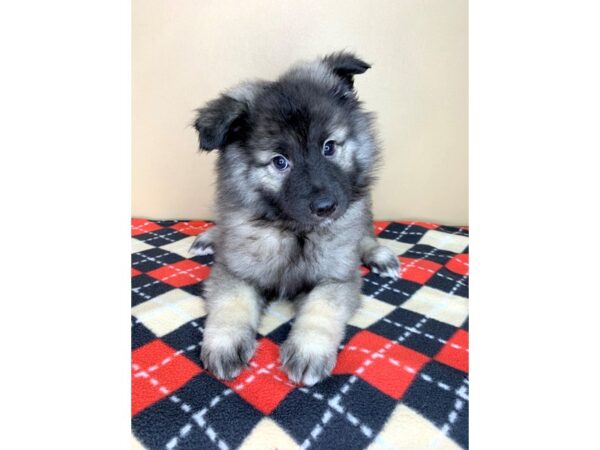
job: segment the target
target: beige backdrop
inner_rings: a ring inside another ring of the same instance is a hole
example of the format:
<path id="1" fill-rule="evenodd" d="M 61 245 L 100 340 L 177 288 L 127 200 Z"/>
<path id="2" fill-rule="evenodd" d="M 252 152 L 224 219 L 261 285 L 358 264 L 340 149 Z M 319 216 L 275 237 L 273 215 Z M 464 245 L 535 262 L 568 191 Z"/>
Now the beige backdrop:
<path id="1" fill-rule="evenodd" d="M 195 109 L 230 86 L 244 79 L 258 77 L 272 79 L 298 59 L 308 59 L 341 49 L 352 50 L 373 65 L 372 69 L 356 78 L 356 88 L 369 109 L 376 112 L 383 145 L 384 167 L 374 191 L 374 212 L 377 219 L 414 219 L 456 224 L 468 224 L 467 135 L 467 0 L 312 0 L 308 1 L 254 0 L 133 0 L 133 145 L 132 160 L 133 216 L 153 218 L 211 218 L 214 187 L 213 167 L 216 154 L 198 153 L 195 131 L 190 127 Z"/>

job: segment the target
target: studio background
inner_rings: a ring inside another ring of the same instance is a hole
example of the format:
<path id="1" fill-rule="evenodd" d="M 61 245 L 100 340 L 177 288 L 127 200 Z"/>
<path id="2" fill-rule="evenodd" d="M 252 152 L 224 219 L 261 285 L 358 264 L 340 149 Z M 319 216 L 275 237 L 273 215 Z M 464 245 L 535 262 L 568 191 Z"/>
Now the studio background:
<path id="1" fill-rule="evenodd" d="M 355 86 L 367 109 L 376 113 L 384 160 L 373 194 L 375 219 L 422 220 L 454 225 L 468 225 L 468 91 L 467 0 L 387 0 L 374 2 L 365 0 L 291 1 L 181 0 L 175 3 L 165 0 L 133 0 L 132 5 L 132 215 L 156 219 L 213 219 L 214 171 L 216 152 L 200 154 L 195 130 L 190 126 L 194 118 L 194 110 L 238 82 L 250 78 L 273 79 L 298 60 L 305 60 L 343 49 L 352 51 L 373 65 L 372 69 L 355 78 Z"/>

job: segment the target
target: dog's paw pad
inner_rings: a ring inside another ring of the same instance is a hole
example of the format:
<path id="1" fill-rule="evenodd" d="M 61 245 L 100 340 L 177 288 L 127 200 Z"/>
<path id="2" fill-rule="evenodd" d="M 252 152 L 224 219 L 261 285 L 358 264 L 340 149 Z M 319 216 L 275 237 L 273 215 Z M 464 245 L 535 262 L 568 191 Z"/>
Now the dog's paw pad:
<path id="1" fill-rule="evenodd" d="M 370 251 L 365 257 L 364 263 L 369 266 L 372 271 L 380 276 L 395 279 L 400 278 L 400 264 L 398 259 L 394 253 L 389 248 L 382 246 L 377 246 Z"/>

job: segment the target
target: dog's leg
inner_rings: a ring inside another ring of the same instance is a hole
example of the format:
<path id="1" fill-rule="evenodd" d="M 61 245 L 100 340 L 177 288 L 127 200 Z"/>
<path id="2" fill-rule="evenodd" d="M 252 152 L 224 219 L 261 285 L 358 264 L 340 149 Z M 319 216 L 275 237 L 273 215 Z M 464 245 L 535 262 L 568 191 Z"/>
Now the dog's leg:
<path id="1" fill-rule="evenodd" d="M 213 253 L 213 244 L 216 231 L 216 225 L 207 230 L 197 236 L 193 242 L 188 252 L 190 256 L 207 255 Z"/>
<path id="2" fill-rule="evenodd" d="M 360 278 L 346 283 L 330 283 L 317 286 L 300 302 L 293 327 L 287 339 L 281 347 L 280 354 L 283 368 L 293 382 L 311 386 L 329 375 L 334 367 L 336 362 L 338 347 L 344 336 L 346 323 L 360 304 Z"/>
<path id="3" fill-rule="evenodd" d="M 205 325 L 201 354 L 201 358 L 205 367 L 221 379 L 229 379 L 234 378 L 243 370 L 254 353 L 256 345 L 256 331 L 259 321 L 263 301 L 259 294 L 254 287 L 234 276 L 219 264 L 215 264 L 207 281 L 205 294 L 207 303 L 208 315 Z"/>
<path id="4" fill-rule="evenodd" d="M 366 266 L 370 267 L 372 271 L 384 277 L 387 277 L 395 279 L 399 278 L 399 273 L 400 265 L 397 257 L 390 249 L 379 244 L 375 237 L 376 236 L 366 235 L 360 242 L 359 248 L 361 260 Z"/>

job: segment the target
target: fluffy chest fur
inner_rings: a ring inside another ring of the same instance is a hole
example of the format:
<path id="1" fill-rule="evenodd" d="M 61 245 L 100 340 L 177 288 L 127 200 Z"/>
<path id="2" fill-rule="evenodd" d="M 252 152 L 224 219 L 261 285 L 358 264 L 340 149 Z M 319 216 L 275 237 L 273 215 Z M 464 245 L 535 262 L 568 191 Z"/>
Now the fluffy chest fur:
<path id="1" fill-rule="evenodd" d="M 300 293 L 310 290 L 316 284 L 325 281 L 344 281 L 356 277 L 359 261 L 358 244 L 365 231 L 363 216 L 364 202 L 357 202 L 340 219 L 305 233 L 299 233 L 286 230 L 265 222 L 244 221 L 243 214 L 231 214 L 223 218 L 219 223 L 220 232 L 215 247 L 215 258 L 222 263 L 235 275 L 255 285 L 269 297 L 283 297 L 292 298 Z"/>

